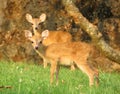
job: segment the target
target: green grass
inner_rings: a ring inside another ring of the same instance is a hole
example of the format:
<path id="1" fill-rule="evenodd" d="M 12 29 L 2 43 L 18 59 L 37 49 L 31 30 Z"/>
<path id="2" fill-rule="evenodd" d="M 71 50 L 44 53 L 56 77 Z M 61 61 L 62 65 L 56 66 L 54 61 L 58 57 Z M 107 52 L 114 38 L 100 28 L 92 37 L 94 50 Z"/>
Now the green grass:
<path id="1" fill-rule="evenodd" d="M 70 69 L 68 68 L 63 68 L 63 66 L 60 70 L 59 79 L 59 84 L 57 87 L 54 82 L 53 86 L 52 84 L 51 86 L 49 82 L 50 74 L 50 67 L 48 67 L 44 69 L 43 66 L 31 64 L 18 63 L 10 62 L 5 62 L 1 61 L 0 64 L 0 94 L 120 94 L 120 75 L 117 73 L 106 73 L 100 72 L 100 83 L 99 87 L 89 87 L 88 82 L 88 77 L 80 71 L 77 69 L 74 71 L 70 71 Z"/>

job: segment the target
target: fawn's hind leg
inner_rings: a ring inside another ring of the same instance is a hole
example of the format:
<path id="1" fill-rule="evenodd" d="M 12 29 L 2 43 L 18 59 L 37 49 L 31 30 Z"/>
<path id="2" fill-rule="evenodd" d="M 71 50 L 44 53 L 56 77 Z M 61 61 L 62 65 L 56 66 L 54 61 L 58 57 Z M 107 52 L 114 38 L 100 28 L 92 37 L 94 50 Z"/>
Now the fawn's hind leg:
<path id="1" fill-rule="evenodd" d="M 90 67 L 87 63 L 86 64 L 87 60 L 86 58 L 81 58 L 83 59 L 78 59 L 80 60 L 76 61 L 77 66 L 85 73 L 86 73 L 89 78 L 89 84 L 90 86 L 94 85 L 94 77 L 96 74 L 94 70 L 93 71 L 91 67 L 90 69 Z"/>

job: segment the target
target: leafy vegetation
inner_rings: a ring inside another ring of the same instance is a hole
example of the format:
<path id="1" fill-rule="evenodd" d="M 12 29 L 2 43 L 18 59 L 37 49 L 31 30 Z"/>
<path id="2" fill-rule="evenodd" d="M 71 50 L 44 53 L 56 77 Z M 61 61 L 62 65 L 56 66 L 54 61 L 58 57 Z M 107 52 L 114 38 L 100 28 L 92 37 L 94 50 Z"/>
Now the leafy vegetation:
<path id="1" fill-rule="evenodd" d="M 54 82 L 53 86 L 52 84 L 51 86 L 49 82 L 50 76 L 49 72 L 50 73 L 49 68 L 51 67 L 48 67 L 44 69 L 43 66 L 33 64 L 19 63 L 9 62 L 1 61 L 0 64 L 0 94 L 119 94 L 120 92 L 120 75 L 117 73 L 108 73 L 100 72 L 100 84 L 98 87 L 92 86 L 94 87 L 89 87 L 88 82 L 89 84 L 87 76 L 77 69 L 74 71 L 70 71 L 70 69 L 68 68 L 61 67 L 60 73 L 59 76 L 59 84 L 57 87 Z"/>

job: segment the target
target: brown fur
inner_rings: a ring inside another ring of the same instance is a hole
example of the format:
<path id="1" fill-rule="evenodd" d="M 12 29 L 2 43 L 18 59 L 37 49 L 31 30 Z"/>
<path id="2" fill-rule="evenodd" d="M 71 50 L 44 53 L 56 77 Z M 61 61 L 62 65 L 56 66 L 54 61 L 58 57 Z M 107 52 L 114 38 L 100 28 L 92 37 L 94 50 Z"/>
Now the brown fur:
<path id="1" fill-rule="evenodd" d="M 49 46 L 48 47 L 46 50 L 46 57 L 50 60 L 51 68 L 50 74 L 51 74 L 50 80 L 51 84 L 53 81 L 54 73 L 57 72 L 58 74 L 58 67 L 56 66 L 63 65 L 72 65 L 71 61 L 72 62 L 74 62 L 78 67 L 79 68 L 85 73 L 88 75 L 90 83 L 89 81 L 89 84 L 90 86 L 94 84 L 94 77 L 96 77 L 97 79 L 96 83 L 98 84 L 98 75 L 98 71 L 91 69 L 87 63 L 87 58 L 88 58 L 90 53 L 92 49 L 92 47 L 85 43 L 81 42 L 68 42 L 70 43 L 65 43 L 53 44 Z M 58 82 L 58 77 L 57 79 L 57 84 Z"/>
<path id="2" fill-rule="evenodd" d="M 51 31 L 50 30 L 49 35 L 45 40 L 44 39 L 42 44 L 45 46 L 48 46 L 55 43 L 59 43 L 70 42 L 72 41 L 72 37 L 70 33 L 63 31 Z"/>

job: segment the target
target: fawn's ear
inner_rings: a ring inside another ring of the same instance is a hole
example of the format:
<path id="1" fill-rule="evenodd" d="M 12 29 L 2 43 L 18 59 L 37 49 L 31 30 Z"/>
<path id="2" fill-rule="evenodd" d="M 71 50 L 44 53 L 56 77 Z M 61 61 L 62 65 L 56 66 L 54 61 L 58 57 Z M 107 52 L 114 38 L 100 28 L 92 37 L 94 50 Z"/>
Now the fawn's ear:
<path id="1" fill-rule="evenodd" d="M 42 38 L 46 39 L 49 35 L 49 30 L 44 30 L 41 35 L 42 35 Z"/>
<path id="2" fill-rule="evenodd" d="M 32 32 L 28 30 L 24 30 L 25 34 L 26 39 L 27 38 L 31 38 L 32 36 Z"/>
<path id="3" fill-rule="evenodd" d="M 27 13 L 26 16 L 26 20 L 31 23 L 33 22 L 33 19 L 31 15 Z"/>
<path id="4" fill-rule="evenodd" d="M 44 22 L 46 19 L 46 14 L 44 13 L 40 15 L 39 18 L 40 22 Z"/>

